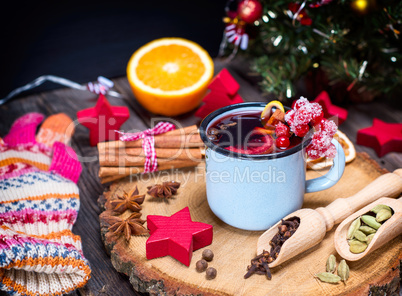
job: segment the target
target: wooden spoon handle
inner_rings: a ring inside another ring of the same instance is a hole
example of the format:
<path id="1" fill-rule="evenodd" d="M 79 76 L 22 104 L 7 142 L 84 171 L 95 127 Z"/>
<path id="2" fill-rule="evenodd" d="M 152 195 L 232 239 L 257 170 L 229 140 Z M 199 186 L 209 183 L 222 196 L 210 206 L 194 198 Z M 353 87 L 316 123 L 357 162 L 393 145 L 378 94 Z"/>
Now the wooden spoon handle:
<path id="1" fill-rule="evenodd" d="M 327 231 L 331 230 L 335 224 L 339 223 L 356 211 L 381 197 L 385 197 L 396 198 L 402 191 L 402 169 L 398 169 L 393 172 L 382 175 L 373 181 L 357 193 L 347 198 L 339 198 L 334 201 L 325 208 L 321 207 L 316 209 L 325 219 L 326 227 Z"/>

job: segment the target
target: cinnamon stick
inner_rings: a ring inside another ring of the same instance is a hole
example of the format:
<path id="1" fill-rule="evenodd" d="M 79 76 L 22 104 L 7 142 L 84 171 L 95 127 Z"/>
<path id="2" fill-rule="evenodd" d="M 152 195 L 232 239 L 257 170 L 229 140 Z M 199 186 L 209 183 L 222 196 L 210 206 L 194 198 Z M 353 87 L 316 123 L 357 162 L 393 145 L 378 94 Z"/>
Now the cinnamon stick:
<path id="1" fill-rule="evenodd" d="M 178 129 L 177 129 L 167 132 L 163 134 L 157 135 L 154 137 L 158 137 L 164 135 L 172 136 L 175 135 L 183 135 L 196 134 L 198 133 L 198 129 L 197 125 L 193 125 L 191 126 L 186 127 Z"/>
<path id="2" fill-rule="evenodd" d="M 99 154 L 99 162 L 100 166 L 105 167 L 124 167 L 143 166 L 145 162 L 146 158 L 144 155 L 134 156 L 128 155 L 123 153 L 115 155 L 116 154 L 108 154 Z M 174 154 L 173 157 L 167 158 L 161 158 L 157 153 L 157 159 L 159 164 L 175 161 L 186 161 L 201 162 L 202 156 L 200 149 L 187 149 L 182 152 L 176 150 L 177 158 Z M 194 150 L 196 152 L 189 152 Z M 166 150 L 165 148 L 160 150 Z"/>
<path id="3" fill-rule="evenodd" d="M 102 148 L 99 152 L 99 160 L 100 166 L 136 166 L 143 165 L 145 161 L 145 155 L 142 148 L 122 148 L 118 149 L 109 149 L 103 150 Z M 155 150 L 158 161 L 165 162 L 163 161 L 182 160 L 190 160 L 194 161 L 201 160 L 204 154 L 204 149 L 199 148 L 185 149 L 175 149 L 169 148 L 165 149 L 161 148 L 156 148 Z"/>
<path id="4" fill-rule="evenodd" d="M 102 184 L 113 181 L 123 178 L 132 174 L 136 174 L 144 172 L 144 166 L 137 167 L 100 167 L 98 176 L 101 180 Z M 179 168 L 196 166 L 201 162 L 196 162 L 189 160 L 185 161 L 171 161 L 164 163 L 158 163 L 158 171 L 176 168 Z"/>
<path id="5" fill-rule="evenodd" d="M 204 145 L 202 141 L 198 132 L 198 128 L 194 125 L 188 127 L 171 131 L 158 135 L 154 136 L 156 148 L 186 148 L 201 147 Z M 123 147 L 130 148 L 138 148 L 142 147 L 142 139 L 139 140 L 123 142 L 125 141 L 116 141 L 104 142 L 98 143 L 98 149 L 106 149 L 106 147 L 113 148 L 119 148 Z"/>

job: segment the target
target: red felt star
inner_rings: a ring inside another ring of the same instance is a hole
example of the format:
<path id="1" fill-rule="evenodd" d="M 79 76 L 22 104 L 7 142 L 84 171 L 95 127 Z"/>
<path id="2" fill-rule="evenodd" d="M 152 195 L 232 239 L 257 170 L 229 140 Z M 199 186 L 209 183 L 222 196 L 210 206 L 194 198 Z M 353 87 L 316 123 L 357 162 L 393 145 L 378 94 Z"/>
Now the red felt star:
<path id="1" fill-rule="evenodd" d="M 322 106 L 324 114 L 324 117 L 329 119 L 330 118 L 335 117 L 339 118 L 337 124 L 339 125 L 345 121 L 348 115 L 348 111 L 345 109 L 332 104 L 332 103 L 328 94 L 326 91 L 322 91 L 316 98 L 313 102 L 317 102 L 318 103 Z"/>
<path id="2" fill-rule="evenodd" d="M 357 134 L 357 138 L 356 142 L 360 145 L 371 147 L 375 150 L 378 156 L 381 157 L 390 152 L 402 152 L 402 123 L 387 123 L 375 118 L 373 121 L 373 126 L 359 130 Z"/>
<path id="3" fill-rule="evenodd" d="M 99 142 L 110 140 L 117 140 L 117 135 L 115 130 L 119 130 L 121 126 L 129 117 L 129 111 L 127 107 L 111 106 L 110 104 L 104 95 L 100 94 L 97 102 L 95 107 L 90 108 L 82 110 L 77 112 L 77 116 L 79 123 L 87 127 L 90 131 L 90 145 L 95 146 Z"/>
<path id="4" fill-rule="evenodd" d="M 215 90 L 223 93 L 232 97 L 237 94 L 238 91 L 240 87 L 236 80 L 232 77 L 229 71 L 225 68 L 218 73 L 210 83 L 208 87 L 211 90 Z"/>
<path id="5" fill-rule="evenodd" d="M 170 255 L 185 265 L 189 266 L 192 256 L 193 251 L 199 249 L 212 243 L 213 229 L 212 225 L 199 222 L 193 222 L 191 219 L 189 208 L 187 207 L 169 217 L 156 215 L 147 215 L 147 226 L 150 231 L 150 236 L 146 243 L 146 255 L 147 259 L 151 259 Z"/>
<path id="6" fill-rule="evenodd" d="M 230 105 L 244 102 L 240 95 L 236 94 L 239 89 L 239 85 L 236 81 L 231 75 L 228 70 L 224 68 L 223 70 L 216 75 L 207 88 L 211 90 L 203 99 L 203 105 L 196 111 L 195 116 L 202 118 L 206 116 L 210 113 L 220 108 Z"/>

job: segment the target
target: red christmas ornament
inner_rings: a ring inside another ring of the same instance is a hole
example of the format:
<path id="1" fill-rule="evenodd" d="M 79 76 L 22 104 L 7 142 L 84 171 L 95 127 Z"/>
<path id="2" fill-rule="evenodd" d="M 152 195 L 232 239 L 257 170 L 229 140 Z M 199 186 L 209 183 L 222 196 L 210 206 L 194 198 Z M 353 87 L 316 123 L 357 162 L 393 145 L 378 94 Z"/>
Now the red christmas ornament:
<path id="1" fill-rule="evenodd" d="M 188 206 L 180 211 L 169 217 L 156 215 L 147 215 L 147 225 L 150 232 L 150 236 L 146 243 L 146 255 L 147 259 L 152 259 L 169 255 L 176 259 L 187 266 L 189 266 L 191 261 L 193 251 L 202 248 L 212 243 L 213 231 L 213 226 L 205 223 L 197 222 L 192 222 L 190 212 Z"/>
<path id="2" fill-rule="evenodd" d="M 358 131 L 356 140 L 357 144 L 373 148 L 376 152 L 379 157 L 383 156 L 390 152 L 402 152 L 402 123 L 387 123 L 375 118 L 371 127 L 365 128 Z"/>
<path id="3" fill-rule="evenodd" d="M 257 0 L 244 0 L 240 2 L 238 6 L 238 10 L 237 10 L 239 18 L 245 22 L 250 24 L 259 19 L 262 15 L 262 11 L 263 9 L 261 3 Z"/>
<path id="4" fill-rule="evenodd" d="M 102 94 L 100 94 L 97 102 L 95 107 L 90 108 L 82 110 L 77 112 L 77 118 L 80 124 L 86 127 L 90 130 L 90 145 L 93 146 L 97 145 L 97 143 L 109 140 L 116 140 L 118 136 L 115 130 L 119 130 L 121 126 L 129 117 L 129 111 L 127 107 L 119 106 L 111 106 L 106 97 Z"/>
<path id="5" fill-rule="evenodd" d="M 296 3 L 289 3 L 288 5 L 288 9 L 291 11 L 294 16 L 294 19 L 298 20 L 302 25 L 309 26 L 312 24 L 312 20 L 308 15 L 306 11 L 300 4 Z"/>
<path id="6" fill-rule="evenodd" d="M 221 72 L 216 75 L 207 88 L 211 91 L 203 98 L 203 105 L 196 111 L 195 116 L 202 118 L 206 116 L 210 113 L 222 107 L 238 103 L 244 102 L 240 95 L 236 94 L 240 86 L 236 81 L 231 75 L 228 70 L 224 68 Z"/>
<path id="7" fill-rule="evenodd" d="M 314 8 L 320 7 L 324 5 L 326 5 L 332 2 L 332 0 L 319 0 L 314 3 L 310 4 L 309 3 L 309 7 Z"/>
<path id="8" fill-rule="evenodd" d="M 338 123 L 337 121 L 338 126 L 345 121 L 348 115 L 348 111 L 345 109 L 332 104 L 332 103 L 327 92 L 326 91 L 322 91 L 316 98 L 316 99 L 311 102 L 314 102 L 319 103 L 322 107 L 324 113 L 324 117 L 326 118 L 337 117 L 338 119 Z"/>

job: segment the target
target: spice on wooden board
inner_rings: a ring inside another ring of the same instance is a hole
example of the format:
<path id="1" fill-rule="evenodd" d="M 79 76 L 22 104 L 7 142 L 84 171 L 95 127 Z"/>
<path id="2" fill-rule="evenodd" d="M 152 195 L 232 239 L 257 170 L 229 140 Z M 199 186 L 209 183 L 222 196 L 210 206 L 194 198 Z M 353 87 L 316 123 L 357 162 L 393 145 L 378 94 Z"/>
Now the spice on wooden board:
<path id="1" fill-rule="evenodd" d="M 114 216 L 109 216 L 106 220 L 112 224 L 108 229 L 115 235 L 120 235 L 124 234 L 126 241 L 130 240 L 131 236 L 135 235 L 139 235 L 146 234 L 149 232 L 143 225 L 146 221 L 139 218 L 143 214 L 135 212 L 126 219 Z"/>
<path id="2" fill-rule="evenodd" d="M 213 260 L 214 255 L 213 251 L 209 249 L 205 249 L 202 253 L 202 258 L 205 260 L 209 262 Z"/>
<path id="3" fill-rule="evenodd" d="M 212 279 L 216 278 L 217 274 L 217 270 L 216 269 L 212 267 L 208 267 L 206 271 L 206 277 L 208 280 L 212 280 Z"/>
<path id="4" fill-rule="evenodd" d="M 208 262 L 211 262 L 213 259 L 214 255 L 213 251 L 209 249 L 205 249 L 202 253 L 202 259 L 197 261 L 196 264 L 196 268 L 197 272 L 202 272 L 206 271 L 206 279 L 210 280 L 215 278 L 217 274 L 217 270 L 216 269 L 212 267 L 208 267 Z"/>
<path id="5" fill-rule="evenodd" d="M 144 202 L 145 195 L 139 195 L 139 191 L 136 185 L 135 188 L 134 188 L 127 193 L 125 191 L 123 195 L 117 195 L 117 198 L 112 200 L 110 203 L 112 207 L 112 210 L 121 214 L 122 213 L 128 209 L 129 209 L 134 212 L 138 212 L 142 209 L 140 205 Z"/>
<path id="6" fill-rule="evenodd" d="M 319 279 L 321 282 L 333 284 L 338 284 L 342 280 L 345 284 L 349 277 L 349 267 L 344 259 L 339 264 L 337 269 L 336 268 L 336 258 L 332 253 L 327 260 L 326 265 L 326 272 L 322 272 L 315 275 L 315 277 Z M 334 274 L 335 270 L 337 270 L 337 271 L 337 275 Z"/>
<path id="7" fill-rule="evenodd" d="M 247 272 L 244 276 L 245 279 L 249 278 L 251 275 L 256 274 L 266 275 L 269 281 L 272 277 L 268 264 L 274 261 L 278 256 L 281 248 L 285 241 L 295 233 L 297 229 L 300 224 L 300 219 L 297 217 L 293 217 L 286 220 L 281 219 L 281 225 L 278 226 L 278 232 L 270 241 L 271 248 L 270 252 L 265 250 L 260 254 L 251 260 L 251 264 L 247 268 Z"/>
<path id="8" fill-rule="evenodd" d="M 161 184 L 156 184 L 152 186 L 148 186 L 147 189 L 148 189 L 147 193 L 151 196 L 155 198 L 164 198 L 168 199 L 177 194 L 177 191 L 180 186 L 180 183 L 175 181 L 172 181 L 168 182 L 164 182 Z"/>
<path id="9" fill-rule="evenodd" d="M 203 259 L 196 261 L 196 268 L 197 272 L 203 272 L 207 269 L 208 265 L 207 261 Z"/>
<path id="10" fill-rule="evenodd" d="M 348 241 L 350 253 L 358 254 L 364 252 L 367 248 L 375 234 L 380 227 L 384 223 L 391 217 L 393 213 L 391 208 L 385 205 L 378 204 L 370 211 L 364 215 L 360 216 L 353 221 L 348 230 L 348 234 L 346 238 Z"/>

